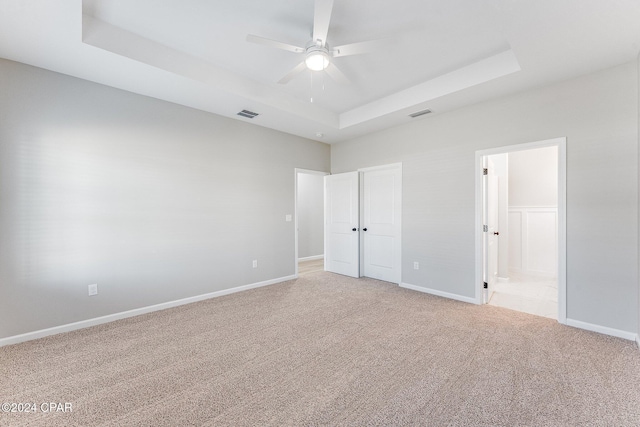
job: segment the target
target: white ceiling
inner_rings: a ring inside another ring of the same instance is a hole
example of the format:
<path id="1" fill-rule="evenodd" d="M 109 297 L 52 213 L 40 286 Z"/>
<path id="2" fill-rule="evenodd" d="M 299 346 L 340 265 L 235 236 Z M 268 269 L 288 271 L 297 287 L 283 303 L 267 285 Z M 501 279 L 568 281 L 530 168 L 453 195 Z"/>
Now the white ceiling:
<path id="1" fill-rule="evenodd" d="M 379 49 L 367 54 L 332 59 L 352 82 L 342 86 L 320 72 L 305 71 L 286 85 L 275 83 L 305 56 L 246 42 L 247 33 L 302 46 L 310 40 L 313 24 L 314 0 L 0 0 L 0 57 L 32 65 L 328 143 L 334 143 L 413 120 L 428 120 L 429 115 L 411 120 L 408 114 L 428 107 L 434 115 L 477 102 L 599 70 L 635 59 L 640 49 L 640 0 L 419 0 L 335 0 L 327 41 L 332 46 L 382 38 Z M 261 115 L 250 120 L 235 115 L 244 108 Z"/>

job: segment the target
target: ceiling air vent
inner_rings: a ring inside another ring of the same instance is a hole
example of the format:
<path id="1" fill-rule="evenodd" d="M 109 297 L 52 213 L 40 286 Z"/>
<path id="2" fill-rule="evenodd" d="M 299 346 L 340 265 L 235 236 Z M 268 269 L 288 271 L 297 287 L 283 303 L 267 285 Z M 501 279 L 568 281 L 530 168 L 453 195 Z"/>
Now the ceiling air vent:
<path id="1" fill-rule="evenodd" d="M 243 110 L 239 112 L 236 114 L 250 119 L 252 119 L 260 114 L 247 110 Z"/>
<path id="2" fill-rule="evenodd" d="M 410 116 L 408 117 L 414 118 L 431 113 L 432 111 L 429 109 L 425 109 L 413 113 L 408 115 Z"/>

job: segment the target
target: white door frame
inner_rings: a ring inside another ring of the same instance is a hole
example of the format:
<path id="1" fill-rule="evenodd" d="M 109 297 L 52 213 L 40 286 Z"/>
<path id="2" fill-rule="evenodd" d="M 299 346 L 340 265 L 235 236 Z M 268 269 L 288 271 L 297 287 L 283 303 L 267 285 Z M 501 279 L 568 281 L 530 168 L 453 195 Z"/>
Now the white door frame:
<path id="1" fill-rule="evenodd" d="M 566 285 L 566 137 L 552 139 L 476 151 L 475 155 L 476 219 L 475 236 L 476 249 L 475 300 L 476 304 L 482 304 L 483 286 L 483 226 L 482 215 L 483 211 L 482 176 L 482 160 L 484 156 L 555 146 L 558 150 L 558 268 L 558 323 L 567 324 Z"/>
<path id="2" fill-rule="evenodd" d="M 298 264 L 298 237 L 299 239 L 298 230 L 298 174 L 300 173 L 323 176 L 329 175 L 329 173 L 327 172 L 312 170 L 298 168 L 294 168 L 294 218 L 295 240 L 295 249 L 294 254 L 295 258 L 294 263 L 295 266 L 294 275 L 297 279 L 299 273 Z M 324 241 L 324 229 L 322 235 Z M 324 220 L 323 225 L 324 227 Z"/>

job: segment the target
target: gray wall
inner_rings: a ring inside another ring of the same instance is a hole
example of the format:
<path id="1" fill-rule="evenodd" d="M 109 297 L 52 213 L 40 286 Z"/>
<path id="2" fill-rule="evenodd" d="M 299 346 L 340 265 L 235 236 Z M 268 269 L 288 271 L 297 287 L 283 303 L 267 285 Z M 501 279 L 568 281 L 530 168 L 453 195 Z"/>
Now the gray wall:
<path id="1" fill-rule="evenodd" d="M 324 178 L 322 175 L 307 173 L 298 173 L 297 211 L 298 219 L 298 257 L 301 258 L 323 255 L 324 251 Z"/>
<path id="2" fill-rule="evenodd" d="M 294 222 L 285 222 L 285 215 L 294 213 L 294 168 L 329 171 L 330 146 L 271 130 L 0 59 L 0 338 L 294 274 Z M 87 284 L 98 283 L 99 295 L 87 297 Z M 258 268 L 252 269 L 252 259 L 258 259 Z"/>
<path id="3" fill-rule="evenodd" d="M 567 136 L 567 286 L 568 318 L 634 333 L 638 327 L 638 161 L 637 62 L 633 62 L 550 86 L 479 104 L 448 113 L 420 118 L 410 123 L 332 146 L 332 172 L 336 173 L 393 162 L 403 162 L 403 282 L 468 297 L 474 297 L 474 238 L 475 228 L 474 153 L 478 150 Z M 412 270 L 413 261 L 420 261 L 420 270 Z"/>

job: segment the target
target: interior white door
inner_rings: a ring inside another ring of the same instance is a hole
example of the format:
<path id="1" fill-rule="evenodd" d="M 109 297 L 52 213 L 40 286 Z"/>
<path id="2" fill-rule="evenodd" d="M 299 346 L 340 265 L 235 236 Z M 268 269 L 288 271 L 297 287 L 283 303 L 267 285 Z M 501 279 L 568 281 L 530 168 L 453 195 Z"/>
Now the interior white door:
<path id="1" fill-rule="evenodd" d="M 325 176 L 325 270 L 353 277 L 359 278 L 359 172 L 345 173 Z"/>
<path id="2" fill-rule="evenodd" d="M 363 260 L 363 276 L 400 284 L 401 274 L 401 170 L 399 166 L 385 169 L 367 171 L 363 172 L 363 217 L 362 230 L 364 255 Z"/>
<path id="3" fill-rule="evenodd" d="M 492 161 L 488 158 L 487 165 L 487 173 L 485 181 L 485 223 L 488 227 L 485 233 L 485 251 L 486 255 L 485 274 L 485 280 L 487 284 L 487 290 L 484 302 L 488 303 L 492 297 L 497 279 L 498 271 L 499 229 L 498 231 L 499 217 L 499 177 L 493 173 L 494 166 Z"/>

